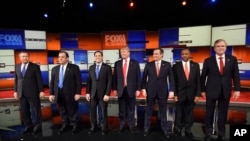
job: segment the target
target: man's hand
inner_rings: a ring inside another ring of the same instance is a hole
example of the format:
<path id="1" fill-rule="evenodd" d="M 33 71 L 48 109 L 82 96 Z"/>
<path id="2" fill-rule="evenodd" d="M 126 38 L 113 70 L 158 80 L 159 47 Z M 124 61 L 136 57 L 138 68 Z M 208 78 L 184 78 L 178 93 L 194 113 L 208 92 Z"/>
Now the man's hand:
<path id="1" fill-rule="evenodd" d="M 118 94 L 117 90 L 113 90 L 114 96 L 117 96 Z"/>
<path id="2" fill-rule="evenodd" d="M 236 100 L 240 97 L 240 91 L 235 91 L 233 95 L 233 99 Z"/>
<path id="3" fill-rule="evenodd" d="M 168 98 L 171 99 L 175 98 L 174 97 L 174 93 L 175 92 L 171 91 L 170 90 Z"/>
<path id="4" fill-rule="evenodd" d="M 45 95 L 44 92 L 40 92 L 39 97 L 41 98 L 39 99 L 43 99 Z"/>
<path id="5" fill-rule="evenodd" d="M 109 100 L 109 96 L 108 95 L 104 95 L 103 100 L 104 102 L 108 102 Z"/>
<path id="6" fill-rule="evenodd" d="M 201 92 L 201 96 L 205 99 L 206 97 L 206 93 L 205 92 Z"/>
<path id="7" fill-rule="evenodd" d="M 90 94 L 86 94 L 86 100 L 89 101 L 90 101 Z"/>
<path id="8" fill-rule="evenodd" d="M 143 96 L 146 97 L 147 97 L 147 93 L 145 89 L 143 89 L 142 92 Z"/>
<path id="9" fill-rule="evenodd" d="M 74 98 L 76 102 L 77 101 L 80 99 L 80 94 L 75 94 Z"/>
<path id="10" fill-rule="evenodd" d="M 15 93 L 13 95 L 15 99 L 18 99 L 18 95 L 17 92 L 13 92 Z"/>
<path id="11" fill-rule="evenodd" d="M 140 91 L 137 90 L 135 94 L 137 98 L 140 94 Z"/>
<path id="12" fill-rule="evenodd" d="M 49 101 L 53 103 L 55 102 L 55 96 L 54 95 L 50 95 L 49 97 Z"/>

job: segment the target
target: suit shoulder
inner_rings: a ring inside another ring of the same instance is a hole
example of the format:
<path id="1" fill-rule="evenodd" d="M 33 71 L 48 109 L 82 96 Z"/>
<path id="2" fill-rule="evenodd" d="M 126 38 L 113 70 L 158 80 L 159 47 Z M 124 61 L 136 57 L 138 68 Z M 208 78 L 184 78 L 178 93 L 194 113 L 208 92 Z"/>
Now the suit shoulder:
<path id="1" fill-rule="evenodd" d="M 40 65 L 30 62 L 29 61 L 29 65 L 32 66 L 38 66 Z"/>
<path id="2" fill-rule="evenodd" d="M 133 59 L 129 60 L 132 62 L 139 63 L 137 60 Z"/>
<path id="3" fill-rule="evenodd" d="M 162 60 L 162 63 L 166 64 L 171 66 L 171 63 L 167 61 Z"/>
<path id="4" fill-rule="evenodd" d="M 69 66 L 74 67 L 80 67 L 78 65 L 74 64 L 69 64 Z"/>
<path id="5" fill-rule="evenodd" d="M 192 61 L 190 62 L 195 65 L 199 65 L 199 63 Z"/>
<path id="6" fill-rule="evenodd" d="M 236 59 L 237 61 L 237 57 L 232 55 L 228 55 L 225 57 L 233 58 L 231 59 Z"/>
<path id="7" fill-rule="evenodd" d="M 204 62 L 209 61 L 214 59 L 214 56 L 211 56 L 206 58 L 205 57 Z"/>
<path id="8" fill-rule="evenodd" d="M 105 63 L 101 64 L 106 67 L 111 68 L 111 66 Z"/>

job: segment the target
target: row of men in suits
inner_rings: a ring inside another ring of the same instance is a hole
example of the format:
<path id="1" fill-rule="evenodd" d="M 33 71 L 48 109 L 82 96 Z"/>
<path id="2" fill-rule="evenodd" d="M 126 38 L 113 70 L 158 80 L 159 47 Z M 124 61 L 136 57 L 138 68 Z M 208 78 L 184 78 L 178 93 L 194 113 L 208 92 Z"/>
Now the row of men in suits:
<path id="1" fill-rule="evenodd" d="M 142 79 L 141 79 L 139 63 L 130 57 L 130 51 L 127 46 L 119 50 L 122 58 L 115 63 L 113 76 L 111 67 L 103 62 L 103 55 L 101 51 L 94 52 L 95 64 L 90 67 L 87 81 L 86 98 L 90 103 L 90 112 L 91 128 L 88 133 L 91 134 L 96 130 L 97 119 L 96 121 L 96 110 L 97 104 L 101 106 L 103 120 L 101 122 L 102 134 L 107 134 L 107 107 L 111 90 L 118 96 L 120 124 L 120 133 L 124 132 L 127 125 L 131 133 L 134 133 L 135 119 L 134 120 L 135 103 L 135 99 L 141 92 L 146 98 L 145 120 L 144 123 L 144 136 L 148 136 L 150 132 L 151 117 L 156 100 L 159 108 L 162 129 L 166 138 L 170 137 L 168 130 L 166 113 L 167 105 L 167 98 L 175 98 L 177 104 L 176 121 L 176 131 L 179 135 L 184 125 L 186 135 L 192 138 L 191 127 L 193 122 L 192 117 L 193 108 L 200 94 L 206 98 L 206 115 L 205 119 L 206 133 L 205 140 L 211 140 L 213 113 L 217 100 L 219 105 L 218 125 L 219 139 L 224 139 L 225 133 L 225 126 L 228 107 L 231 94 L 232 84 L 234 84 L 234 97 L 238 98 L 240 94 L 240 81 L 237 60 L 234 56 L 225 55 L 226 47 L 226 40 L 220 39 L 214 42 L 214 49 L 217 55 L 207 58 L 204 62 L 202 72 L 200 76 L 200 71 L 199 64 L 190 60 L 190 51 L 184 48 L 181 53 L 182 61 L 176 64 L 172 67 L 169 62 L 162 60 L 164 51 L 161 48 L 155 49 L 153 53 L 154 61 L 147 63 L 144 69 Z M 58 57 L 60 65 L 56 66 L 52 69 L 50 85 L 50 93 L 49 100 L 52 102 L 57 102 L 63 124 L 58 133 L 62 134 L 68 126 L 72 126 L 72 133 L 75 134 L 79 131 L 77 113 L 81 90 L 81 76 L 79 66 L 69 63 L 69 57 L 68 53 L 64 51 L 60 51 Z M 26 126 L 24 133 L 35 127 L 33 131 L 35 133 L 41 131 L 41 113 L 39 109 L 40 105 L 39 98 L 44 98 L 41 75 L 39 67 L 28 60 L 29 57 L 27 52 L 21 52 L 19 56 L 23 63 L 16 65 L 15 90 L 14 96 L 20 99 L 23 118 Z M 31 106 L 36 112 L 36 119 L 33 127 L 32 125 L 29 109 Z M 23 70 L 27 70 L 22 76 Z"/>

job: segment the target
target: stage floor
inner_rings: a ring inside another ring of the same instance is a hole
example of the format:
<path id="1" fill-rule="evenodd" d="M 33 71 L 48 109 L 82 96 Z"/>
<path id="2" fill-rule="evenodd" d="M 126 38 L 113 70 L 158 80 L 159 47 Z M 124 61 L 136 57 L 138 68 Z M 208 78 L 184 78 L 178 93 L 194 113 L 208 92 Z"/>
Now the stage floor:
<path id="1" fill-rule="evenodd" d="M 105 136 L 101 135 L 101 131 L 98 131 L 94 134 L 88 136 L 88 129 L 90 128 L 89 113 L 89 103 L 85 99 L 85 89 L 83 88 L 82 92 L 82 96 L 79 105 L 79 113 L 81 121 L 80 125 L 81 129 L 77 135 L 71 135 L 70 128 L 65 134 L 61 135 L 57 135 L 57 132 L 60 127 L 60 117 L 57 109 L 55 104 L 51 104 L 48 100 L 48 89 L 45 89 L 46 98 L 42 100 L 42 117 L 43 115 L 42 133 L 35 136 L 31 134 L 23 135 L 21 133 L 24 128 L 20 119 L 19 102 L 13 98 L 13 90 L 0 91 L 0 141 L 31 141 L 35 140 L 40 141 L 50 141 L 59 140 L 64 141 L 91 140 L 95 141 L 99 140 L 106 141 L 110 140 L 127 141 L 136 141 L 141 140 L 146 141 L 159 140 L 157 141 L 166 140 L 160 128 L 160 120 L 158 119 L 157 106 L 155 106 L 155 111 L 152 116 L 152 132 L 150 136 L 144 137 L 142 132 L 143 130 L 144 110 L 145 106 L 145 97 L 141 96 L 137 97 L 136 117 L 137 125 L 137 129 L 136 134 L 130 134 L 128 130 L 125 133 L 121 134 L 118 133 L 119 124 L 118 111 L 117 97 L 111 94 L 111 99 L 110 103 L 108 107 L 108 118 L 109 134 Z M 247 90 L 241 92 L 241 97 L 236 101 L 231 99 L 228 116 L 228 122 L 226 126 L 226 137 L 229 141 L 229 132 L 230 124 L 250 124 L 250 89 L 245 89 Z M 195 141 L 204 140 L 204 128 L 205 104 L 205 99 L 201 98 L 199 102 L 196 105 L 194 111 L 194 120 L 195 122 L 192 131 L 195 137 L 194 139 L 190 139 L 186 137 L 175 137 L 175 136 L 167 141 L 188 141 L 192 140 Z M 168 112 L 167 110 L 169 126 L 173 126 L 175 107 L 173 100 L 168 100 Z M 216 130 L 215 135 L 216 137 Z"/>

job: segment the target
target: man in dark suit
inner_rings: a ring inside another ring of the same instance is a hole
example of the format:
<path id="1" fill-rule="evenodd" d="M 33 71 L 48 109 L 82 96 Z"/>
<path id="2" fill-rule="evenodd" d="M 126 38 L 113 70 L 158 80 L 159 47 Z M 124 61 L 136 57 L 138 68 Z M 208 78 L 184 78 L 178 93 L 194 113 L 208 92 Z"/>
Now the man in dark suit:
<path id="1" fill-rule="evenodd" d="M 129 129 L 130 127 L 130 133 L 134 134 L 135 121 L 135 117 L 134 119 L 135 114 L 135 110 L 136 96 L 139 96 L 141 88 L 141 79 L 140 68 L 139 63 L 135 60 L 130 58 L 130 51 L 128 47 L 120 48 L 120 52 L 122 59 L 115 62 L 114 69 L 114 77 L 113 86 L 114 94 L 118 96 L 119 110 L 120 124 L 120 128 L 119 132 L 122 133 L 125 129 L 126 120 L 127 118 Z"/>
<path id="2" fill-rule="evenodd" d="M 20 104 L 21 116 L 25 126 L 23 133 L 24 134 L 28 132 L 33 130 L 33 133 L 36 134 L 40 132 L 41 130 L 41 121 L 42 123 L 41 114 L 41 107 L 40 98 L 44 98 L 43 85 L 42 78 L 40 68 L 40 66 L 29 61 L 29 56 L 28 52 L 23 51 L 19 53 L 19 57 L 21 62 L 21 64 L 17 64 L 15 68 L 15 75 L 14 92 L 14 96 L 15 98 L 20 100 Z M 34 123 L 32 123 L 31 114 L 30 108 L 31 109 L 32 109 L 34 113 Z"/>
<path id="3" fill-rule="evenodd" d="M 142 80 L 142 92 L 145 97 L 146 95 L 146 107 L 145 111 L 144 132 L 144 136 L 148 136 L 151 122 L 151 118 L 153 110 L 153 109 L 156 99 L 159 106 L 160 117 L 161 121 L 161 127 L 163 131 L 165 136 L 168 138 L 170 137 L 169 130 L 167 124 L 166 109 L 167 111 L 167 99 L 169 98 L 173 98 L 174 94 L 175 86 L 174 78 L 171 65 L 170 63 L 163 60 L 162 61 L 164 51 L 160 48 L 153 50 L 153 55 L 154 61 L 147 63 L 144 69 Z M 171 84 L 168 84 L 168 80 L 169 82 Z"/>
<path id="4" fill-rule="evenodd" d="M 110 94 L 112 86 L 112 71 L 111 66 L 107 65 L 108 64 L 103 63 L 103 54 L 101 51 L 97 51 L 94 53 L 95 63 L 95 64 L 90 66 L 89 71 L 87 82 L 86 95 L 87 102 L 88 101 L 90 101 L 90 115 L 91 127 L 88 133 L 91 134 L 96 130 L 97 126 L 97 108 L 98 104 L 100 105 L 102 112 L 102 119 L 100 123 L 102 130 L 102 135 L 106 135 L 107 133 L 107 108 Z"/>
<path id="5" fill-rule="evenodd" d="M 190 60 L 190 51 L 188 48 L 184 48 L 181 52 L 182 61 L 180 62 L 175 62 L 177 63 L 173 65 L 173 71 L 175 79 L 175 97 L 176 105 L 175 130 L 177 135 L 181 135 L 181 131 L 183 126 L 185 129 L 185 136 L 192 138 L 193 136 L 192 131 L 191 133 L 191 128 L 193 124 L 193 110 L 195 103 L 199 100 L 200 92 L 200 69 L 199 64 Z"/>
<path id="6" fill-rule="evenodd" d="M 65 51 L 60 51 L 58 57 L 58 58 L 60 65 L 58 65 L 53 68 L 52 68 L 50 84 L 50 93 L 49 100 L 52 102 L 57 102 L 60 114 L 62 119 L 62 126 L 58 132 L 58 134 L 63 134 L 66 130 L 68 126 L 72 126 L 72 134 L 76 134 L 79 130 L 78 121 L 78 102 L 80 98 L 81 90 L 81 83 L 82 83 L 80 70 L 78 66 L 74 64 L 69 63 L 69 56 L 67 52 Z"/>
<path id="7" fill-rule="evenodd" d="M 203 97 L 206 97 L 206 110 L 205 123 L 206 135 L 205 140 L 209 141 L 212 137 L 213 123 L 214 112 L 216 105 L 216 101 L 218 104 L 218 122 L 217 120 L 218 128 L 218 140 L 225 140 L 225 125 L 227 121 L 228 110 L 232 89 L 232 82 L 234 86 L 234 91 L 233 98 L 237 100 L 240 95 L 240 78 L 238 65 L 236 57 L 229 55 L 225 55 L 226 50 L 227 46 L 226 41 L 222 39 L 219 39 L 214 42 L 214 50 L 216 54 L 215 56 L 212 56 L 205 59 L 201 75 L 201 93 Z"/>

